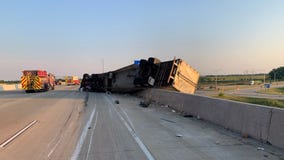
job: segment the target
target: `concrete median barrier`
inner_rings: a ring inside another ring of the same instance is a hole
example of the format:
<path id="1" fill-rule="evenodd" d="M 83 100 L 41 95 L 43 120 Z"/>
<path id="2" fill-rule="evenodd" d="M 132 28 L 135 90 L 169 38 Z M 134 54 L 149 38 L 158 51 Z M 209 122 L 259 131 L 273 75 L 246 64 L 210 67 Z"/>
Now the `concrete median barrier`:
<path id="1" fill-rule="evenodd" d="M 268 141 L 272 144 L 281 148 L 284 148 L 284 110 L 278 109 L 273 109 L 272 112 L 271 123 L 269 133 Z"/>
<path id="2" fill-rule="evenodd" d="M 16 90 L 16 88 L 14 84 L 12 85 L 3 85 L 3 90 L 7 91 L 12 90 Z"/>
<path id="3" fill-rule="evenodd" d="M 237 132 L 241 134 L 245 137 L 249 136 L 263 142 L 268 142 L 274 145 L 279 147 L 284 148 L 284 110 L 265 106 L 257 105 L 218 99 L 194 95 L 186 94 L 175 92 L 156 89 L 152 89 L 141 92 L 140 95 L 146 98 L 156 102 L 163 105 L 168 105 L 172 108 L 176 110 L 185 114 L 188 114 L 213 123 L 222 126 L 227 129 Z"/>
<path id="4" fill-rule="evenodd" d="M 0 91 L 5 91 L 18 90 L 22 89 L 21 85 L 19 84 L 1 84 L 0 87 Z"/>

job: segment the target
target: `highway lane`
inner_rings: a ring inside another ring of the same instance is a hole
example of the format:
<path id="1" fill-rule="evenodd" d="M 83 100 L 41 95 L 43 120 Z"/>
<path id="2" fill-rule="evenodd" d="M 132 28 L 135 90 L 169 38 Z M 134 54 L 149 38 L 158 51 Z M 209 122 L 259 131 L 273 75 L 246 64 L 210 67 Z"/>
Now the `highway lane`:
<path id="1" fill-rule="evenodd" d="M 124 122 L 121 118 L 121 113 L 117 111 L 117 109 L 109 95 L 102 93 L 89 93 L 88 110 L 90 118 L 92 118 L 86 121 L 87 126 L 82 133 L 82 138 L 78 141 L 84 141 L 82 147 L 76 148 L 72 159 L 84 160 L 94 160 L 92 159 L 101 160 L 115 159 L 128 160 L 139 159 L 143 160 L 147 159 L 146 155 L 142 151 L 130 131 L 124 123 Z"/>
<path id="2" fill-rule="evenodd" d="M 28 124 L 34 120 L 38 121 L 34 125 L 10 143 L 5 146 L 0 148 L 0 160 L 12 160 L 19 159 L 24 160 L 66 159 L 70 159 L 71 153 L 73 152 L 76 140 L 80 132 L 81 120 L 86 94 L 77 92 L 77 86 L 57 86 L 56 90 L 52 91 L 27 94 L 23 91 L 10 91 L 0 92 L 0 142 L 1 144 Z"/>
<path id="3" fill-rule="evenodd" d="M 237 90 L 225 91 L 225 94 L 231 94 L 240 96 L 249 97 L 262 98 L 273 99 L 277 99 L 284 100 L 284 95 L 278 95 L 270 94 L 260 93 L 257 91 L 265 89 L 262 87 L 255 87 L 253 88 L 241 89 Z M 280 88 L 284 87 L 283 85 L 272 85 L 272 88 L 278 88 L 276 87 Z M 268 88 L 267 90 L 269 90 Z"/>
<path id="4" fill-rule="evenodd" d="M 276 99 L 284 100 L 284 95 L 277 95 L 261 93 L 257 92 L 260 90 L 264 90 L 263 85 L 256 85 L 252 86 L 249 86 L 240 88 L 236 87 L 233 89 L 223 91 L 225 94 L 229 94 L 238 96 L 249 97 L 261 98 Z M 209 90 L 211 91 L 205 90 L 197 90 L 195 94 L 203 96 L 207 96 L 216 95 L 220 93 L 221 91 Z M 271 88 L 283 88 L 284 86 L 284 82 L 276 82 L 278 83 L 273 83 L 271 84 Z M 227 87 L 229 86 L 226 86 L 223 88 Z M 221 86 L 220 88 L 222 88 Z M 267 90 L 269 90 L 268 88 Z"/>
<path id="5" fill-rule="evenodd" d="M 275 160 L 284 159 L 284 152 L 269 145 L 261 143 L 249 138 L 241 138 L 238 134 L 231 132 L 219 127 L 194 118 L 185 118 L 167 107 L 162 107 L 158 105 L 152 105 L 148 108 L 143 108 L 139 106 L 141 99 L 126 95 L 98 93 L 89 93 L 88 104 L 86 112 L 85 126 L 79 139 L 75 150 L 72 156 L 72 160 L 89 160 L 93 159 L 98 160 L 128 160 L 143 160 L 148 159 L 171 160 L 228 160 L 246 160 L 248 159 L 253 160 L 268 159 Z"/>

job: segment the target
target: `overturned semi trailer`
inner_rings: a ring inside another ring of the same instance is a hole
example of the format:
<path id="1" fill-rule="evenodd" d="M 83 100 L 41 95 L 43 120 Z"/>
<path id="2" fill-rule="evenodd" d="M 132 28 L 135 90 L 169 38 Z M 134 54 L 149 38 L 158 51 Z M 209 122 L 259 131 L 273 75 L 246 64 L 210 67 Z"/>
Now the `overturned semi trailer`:
<path id="1" fill-rule="evenodd" d="M 139 64 L 133 64 L 119 69 L 114 71 L 98 74 L 84 74 L 83 79 L 81 83 L 81 88 L 85 91 L 103 92 L 107 91 L 114 92 L 133 92 L 148 88 L 160 88 L 179 91 L 184 93 L 188 93 L 193 94 L 197 86 L 198 81 L 199 77 L 199 73 L 184 61 L 180 59 L 175 59 L 170 61 L 162 62 L 156 58 L 151 57 L 147 60 L 143 59 L 139 60 Z"/>

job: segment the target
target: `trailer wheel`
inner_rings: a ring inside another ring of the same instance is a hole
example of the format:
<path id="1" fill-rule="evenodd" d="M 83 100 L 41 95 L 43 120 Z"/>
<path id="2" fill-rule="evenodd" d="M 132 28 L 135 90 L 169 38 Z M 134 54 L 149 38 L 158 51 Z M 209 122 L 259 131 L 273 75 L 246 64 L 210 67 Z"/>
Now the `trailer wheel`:
<path id="1" fill-rule="evenodd" d="M 45 83 L 44 86 L 44 90 L 47 91 L 49 90 L 49 88 L 48 84 Z"/>

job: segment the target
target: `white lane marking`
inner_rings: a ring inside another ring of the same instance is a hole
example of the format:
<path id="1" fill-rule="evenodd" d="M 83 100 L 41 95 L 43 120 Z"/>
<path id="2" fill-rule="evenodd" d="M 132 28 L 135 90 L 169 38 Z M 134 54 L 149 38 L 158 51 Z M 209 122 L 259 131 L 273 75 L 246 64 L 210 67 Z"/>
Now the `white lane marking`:
<path id="1" fill-rule="evenodd" d="M 39 121 L 35 120 L 33 121 L 24 128 L 22 129 L 10 138 L 0 145 L 1 148 L 3 148 L 12 141 L 28 129 L 33 125 Z"/>
<path id="2" fill-rule="evenodd" d="M 49 142 L 48 147 L 56 140 L 57 140 L 57 137 L 60 133 L 60 138 L 59 139 L 55 145 L 51 150 L 48 155 L 48 158 L 51 156 L 59 144 L 62 140 L 64 136 L 64 131 L 62 134 L 62 128 L 57 135 L 53 138 L 51 142 Z M 65 121 L 65 123 L 66 125 L 68 121 L 74 110 L 74 108 L 73 108 L 68 117 Z M 70 123 L 69 126 L 71 125 Z"/>
<path id="3" fill-rule="evenodd" d="M 134 126 L 128 115 L 124 109 L 122 107 L 121 109 L 122 111 L 126 117 L 127 121 L 129 122 L 131 127 L 134 128 Z"/>
<path id="4" fill-rule="evenodd" d="M 50 152 L 49 152 L 48 157 L 49 159 L 50 155 L 52 155 L 52 154 L 55 150 L 61 141 L 63 136 L 62 134 L 60 138 L 58 142 L 57 140 L 57 142 Z"/>
<path id="5" fill-rule="evenodd" d="M 71 160 L 77 160 L 81 150 L 84 142 L 87 136 L 88 129 L 91 124 L 92 121 L 96 110 L 96 106 L 95 106 L 88 121 L 85 126 L 78 142 L 76 146 L 76 148 L 72 155 Z"/>
<path id="6" fill-rule="evenodd" d="M 93 139 L 93 135 L 97 124 L 98 112 L 96 112 L 96 116 L 94 124 L 93 129 L 91 133 L 90 143 L 89 144 L 87 154 L 86 160 L 90 159 L 89 158 L 89 156 L 92 144 Z"/>
<path id="7" fill-rule="evenodd" d="M 129 125 L 123 117 L 116 109 L 112 102 L 105 96 L 110 105 L 112 106 L 119 117 L 122 121 L 123 123 L 126 127 L 134 139 L 137 143 L 140 148 L 144 153 L 146 156 L 148 160 L 155 160 L 155 159 L 145 145 L 141 140 L 136 134 L 135 132 Z"/>

